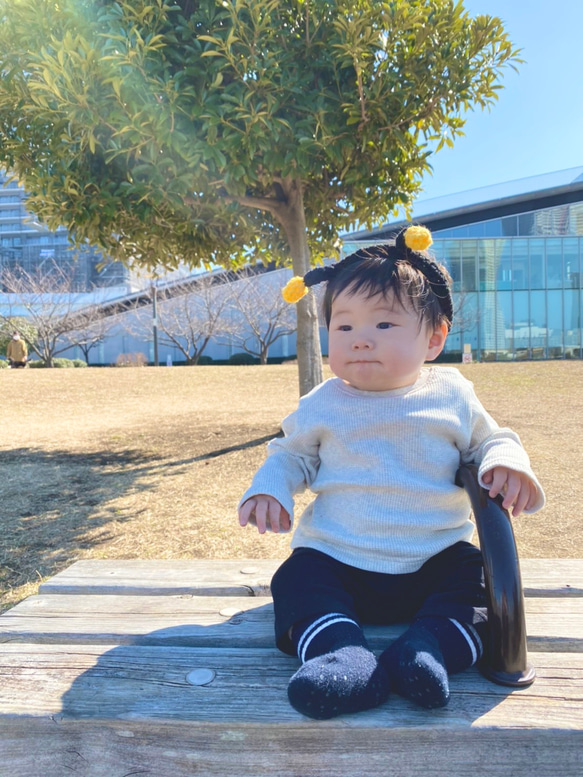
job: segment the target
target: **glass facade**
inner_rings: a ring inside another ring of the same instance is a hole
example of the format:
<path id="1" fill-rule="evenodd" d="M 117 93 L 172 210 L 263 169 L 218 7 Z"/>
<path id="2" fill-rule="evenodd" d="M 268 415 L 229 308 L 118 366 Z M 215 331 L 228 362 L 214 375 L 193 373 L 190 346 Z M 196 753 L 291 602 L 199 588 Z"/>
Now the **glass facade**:
<path id="1" fill-rule="evenodd" d="M 464 345 L 469 345 L 476 358 L 483 360 L 570 358 L 581 356 L 581 314 L 582 292 L 581 257 L 583 238 L 566 237 L 542 239 L 536 238 L 472 239 L 442 240 L 437 232 L 432 249 L 436 257 L 447 266 L 454 280 L 456 316 L 446 351 L 462 351 Z"/>
<path id="2" fill-rule="evenodd" d="M 431 249 L 435 257 L 447 267 L 452 277 L 456 313 L 453 327 L 446 344 L 445 353 L 456 354 L 471 349 L 474 359 L 499 361 L 533 359 L 583 358 L 582 325 L 583 285 L 583 203 L 575 203 L 433 232 L 434 243 Z M 343 255 L 374 241 L 346 242 Z"/>

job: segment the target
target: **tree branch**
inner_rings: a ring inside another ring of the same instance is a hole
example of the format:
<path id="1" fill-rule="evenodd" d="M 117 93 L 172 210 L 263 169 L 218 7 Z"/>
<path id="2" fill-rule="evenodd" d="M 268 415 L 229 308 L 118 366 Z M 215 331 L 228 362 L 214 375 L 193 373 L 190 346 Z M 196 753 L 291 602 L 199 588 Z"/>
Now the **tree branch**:
<path id="1" fill-rule="evenodd" d="M 228 202 L 236 202 L 245 207 L 262 210 L 266 210 L 274 214 L 278 212 L 285 203 L 283 200 L 269 197 L 260 197 L 248 195 L 230 196 L 232 195 L 223 195 L 224 199 Z"/>

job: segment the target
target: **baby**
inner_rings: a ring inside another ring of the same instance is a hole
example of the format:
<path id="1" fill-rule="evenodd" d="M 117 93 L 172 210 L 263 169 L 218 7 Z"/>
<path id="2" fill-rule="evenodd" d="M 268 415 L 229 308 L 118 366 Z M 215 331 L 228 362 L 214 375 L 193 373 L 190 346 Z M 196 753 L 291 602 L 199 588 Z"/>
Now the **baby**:
<path id="1" fill-rule="evenodd" d="M 292 538 L 292 554 L 277 571 L 272 582 L 277 647 L 303 662 L 287 687 L 290 703 L 301 713 L 321 720 L 383 704 L 392 690 L 424 708 L 442 707 L 449 701 L 449 675 L 467 669 L 482 657 L 487 625 L 483 568 L 480 550 L 469 542 L 473 533 L 468 496 L 454 481 L 460 463 L 476 464 L 481 485 L 493 496 L 503 494 L 503 505 L 515 515 L 541 509 L 545 498 L 517 434 L 497 425 L 478 400 L 471 384 L 455 368 L 423 367 L 441 354 L 452 322 L 453 308 L 449 274 L 426 253 L 432 237 L 425 227 L 413 226 L 401 231 L 393 244 L 362 249 L 336 264 L 315 269 L 287 284 L 283 297 L 294 302 L 311 286 L 325 281 L 324 312 L 329 334 L 329 364 L 334 376 L 300 399 L 298 409 L 283 421 L 284 437 L 269 442 L 268 456 L 239 505 L 239 525 L 254 524 L 260 533 L 292 530 L 293 496 L 308 487 L 317 496 L 304 512 Z M 410 621 L 410 627 L 377 658 L 368 647 L 360 624 Z"/>

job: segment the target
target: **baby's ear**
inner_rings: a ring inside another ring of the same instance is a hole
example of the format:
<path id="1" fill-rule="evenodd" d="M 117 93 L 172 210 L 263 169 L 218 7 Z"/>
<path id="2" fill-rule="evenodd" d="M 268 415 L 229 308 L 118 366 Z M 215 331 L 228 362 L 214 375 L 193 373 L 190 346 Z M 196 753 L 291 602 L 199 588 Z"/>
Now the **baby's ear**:
<path id="1" fill-rule="evenodd" d="M 444 347 L 449 330 L 446 323 L 442 323 L 432 334 L 429 340 L 427 353 L 426 357 L 426 361 L 434 361 L 439 355 Z"/>

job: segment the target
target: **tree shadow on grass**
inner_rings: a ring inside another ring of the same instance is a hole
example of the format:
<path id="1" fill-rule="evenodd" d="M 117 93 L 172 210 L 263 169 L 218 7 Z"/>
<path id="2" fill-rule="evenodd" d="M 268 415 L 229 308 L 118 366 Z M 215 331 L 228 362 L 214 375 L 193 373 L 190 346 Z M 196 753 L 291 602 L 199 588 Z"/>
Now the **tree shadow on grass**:
<path id="1" fill-rule="evenodd" d="M 119 510 L 116 505 L 117 500 L 128 493 L 151 490 L 156 484 L 150 477 L 160 465 L 160 459 L 134 450 L 119 451 L 75 452 L 67 450 L 47 451 L 30 447 L 0 452 L 0 468 L 2 472 L 0 487 L 0 603 L 11 590 L 54 574 L 73 560 L 80 549 L 94 547 L 109 541 L 115 536 L 114 525 L 133 519 L 140 513 Z"/>
<path id="2" fill-rule="evenodd" d="M 31 593 L 30 586 L 54 574 L 80 557 L 84 549 L 94 548 L 112 541 L 119 534 L 118 525 L 133 520 L 148 509 L 120 509 L 120 500 L 126 495 L 155 490 L 163 477 L 182 475 L 191 464 L 220 457 L 233 452 L 263 445 L 282 432 L 267 435 L 183 459 L 170 460 L 160 455 L 148 455 L 139 450 L 77 452 L 69 450 L 46 450 L 26 447 L 0 452 L 0 506 L 0 612 Z"/>
<path id="3" fill-rule="evenodd" d="M 276 437 L 283 437 L 283 432 L 281 431 L 258 438 L 234 445 L 210 451 L 200 455 L 163 464 L 162 466 L 170 468 L 182 466 L 202 461 L 206 461 L 215 458 L 234 452 L 260 446 L 266 444 Z"/>

